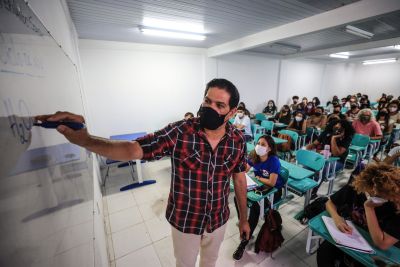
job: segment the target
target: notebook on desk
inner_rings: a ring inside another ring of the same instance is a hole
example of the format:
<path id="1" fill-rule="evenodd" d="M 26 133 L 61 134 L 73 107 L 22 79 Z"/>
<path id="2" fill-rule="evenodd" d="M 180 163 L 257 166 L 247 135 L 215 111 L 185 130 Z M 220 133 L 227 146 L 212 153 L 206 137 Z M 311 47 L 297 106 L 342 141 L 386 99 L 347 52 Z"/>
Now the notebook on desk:
<path id="1" fill-rule="evenodd" d="M 247 189 L 247 191 L 250 191 L 254 189 L 259 185 L 253 181 L 255 180 L 253 180 L 248 174 L 244 174 L 246 175 Z"/>
<path id="2" fill-rule="evenodd" d="M 322 219 L 328 231 L 332 238 L 335 242 L 337 246 L 343 247 L 365 253 L 372 254 L 376 253 L 370 245 L 360 233 L 351 221 L 346 220 L 346 222 L 353 230 L 351 235 L 341 232 L 336 226 L 332 218 L 326 216 L 322 216 Z"/>

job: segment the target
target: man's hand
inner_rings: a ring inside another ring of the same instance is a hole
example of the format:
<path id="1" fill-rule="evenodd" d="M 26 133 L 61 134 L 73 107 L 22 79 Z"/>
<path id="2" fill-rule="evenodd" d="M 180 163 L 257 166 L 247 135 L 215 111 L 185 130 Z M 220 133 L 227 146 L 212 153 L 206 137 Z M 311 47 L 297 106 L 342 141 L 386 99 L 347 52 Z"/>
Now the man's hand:
<path id="1" fill-rule="evenodd" d="M 243 219 L 245 220 L 240 220 L 239 223 L 239 230 L 241 241 L 244 237 L 247 240 L 251 239 L 250 238 L 250 228 L 249 224 L 247 220 L 247 218 Z"/>
<path id="2" fill-rule="evenodd" d="M 89 138 L 89 135 L 86 128 L 79 130 L 74 130 L 64 125 L 57 126 L 57 131 L 64 135 L 69 142 L 85 147 Z M 64 121 L 84 123 L 85 121 L 83 116 L 67 112 L 61 112 L 59 111 L 54 114 L 45 115 L 41 115 L 35 116 L 35 121 Z"/>

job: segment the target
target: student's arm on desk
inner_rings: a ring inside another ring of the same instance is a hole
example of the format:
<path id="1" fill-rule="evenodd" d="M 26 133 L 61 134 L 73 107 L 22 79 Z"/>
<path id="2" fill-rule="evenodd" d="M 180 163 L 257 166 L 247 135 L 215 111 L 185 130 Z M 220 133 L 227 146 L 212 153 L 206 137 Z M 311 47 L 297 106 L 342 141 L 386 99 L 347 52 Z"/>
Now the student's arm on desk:
<path id="1" fill-rule="evenodd" d="M 366 200 L 368 201 L 365 201 L 364 206 L 367 222 L 368 229 L 372 239 L 375 245 L 379 248 L 383 250 L 385 250 L 389 248 L 398 242 L 398 240 L 385 232 L 380 228 L 377 217 L 376 218 L 375 208 L 383 204 L 376 204 L 370 200 Z"/>
<path id="2" fill-rule="evenodd" d="M 352 228 L 348 225 L 346 223 L 344 219 L 338 214 L 337 209 L 334 203 L 329 199 L 326 203 L 326 209 L 334 221 L 338 229 L 342 232 L 350 234 L 352 233 Z"/>
<path id="3" fill-rule="evenodd" d="M 57 129 L 60 133 L 64 135 L 68 141 L 85 148 L 90 151 L 114 160 L 126 161 L 130 160 L 141 159 L 143 156 L 143 150 L 137 141 L 116 141 L 94 136 L 89 134 L 86 128 L 75 131 L 61 124 Z M 84 123 L 85 121 L 83 116 L 78 115 L 67 112 L 58 112 L 54 114 L 37 116 L 34 119 L 44 121 L 62 121 L 60 120 Z"/>

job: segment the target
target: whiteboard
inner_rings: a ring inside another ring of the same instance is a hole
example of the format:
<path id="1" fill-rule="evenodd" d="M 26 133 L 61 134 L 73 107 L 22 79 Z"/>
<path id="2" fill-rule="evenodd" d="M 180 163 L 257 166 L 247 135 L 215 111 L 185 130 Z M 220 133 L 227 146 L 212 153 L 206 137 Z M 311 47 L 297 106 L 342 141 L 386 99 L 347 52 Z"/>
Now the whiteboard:
<path id="1" fill-rule="evenodd" d="M 52 37 L 24 1 L 0 1 L 0 194 L 0 266 L 94 266 L 93 221 L 93 162 L 85 150 L 71 144 L 56 131 L 32 126 L 32 116 L 53 113 L 58 110 L 66 110 L 79 114 L 84 114 L 83 104 L 77 68 L 63 50 Z"/>

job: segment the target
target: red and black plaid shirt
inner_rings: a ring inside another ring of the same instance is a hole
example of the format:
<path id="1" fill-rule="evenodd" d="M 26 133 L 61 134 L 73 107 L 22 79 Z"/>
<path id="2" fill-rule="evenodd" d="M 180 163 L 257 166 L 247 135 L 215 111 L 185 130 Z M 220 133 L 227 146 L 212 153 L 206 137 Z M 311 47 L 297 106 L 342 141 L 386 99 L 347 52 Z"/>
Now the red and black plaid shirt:
<path id="1" fill-rule="evenodd" d="M 171 156 L 172 169 L 171 178 L 171 186 L 166 214 L 169 223 L 181 232 L 201 235 L 205 231 L 212 232 L 226 223 L 229 217 L 228 197 L 230 192 L 230 178 L 233 173 L 244 172 L 246 163 L 245 157 L 246 151 L 246 141 L 241 131 L 228 124 L 226 133 L 217 146 L 214 153 L 206 137 L 204 132 L 200 127 L 198 119 L 194 118 L 186 121 L 180 121 L 169 125 L 162 129 L 137 140 L 143 149 L 143 159 L 148 160 L 159 159 L 165 156 Z"/>

